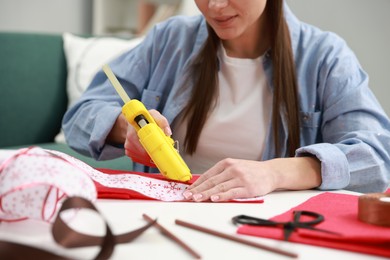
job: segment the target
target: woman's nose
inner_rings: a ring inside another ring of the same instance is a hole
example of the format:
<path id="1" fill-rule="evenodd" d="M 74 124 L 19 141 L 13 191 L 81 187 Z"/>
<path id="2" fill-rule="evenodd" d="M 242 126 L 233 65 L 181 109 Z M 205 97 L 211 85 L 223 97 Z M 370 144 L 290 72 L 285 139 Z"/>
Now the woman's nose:
<path id="1" fill-rule="evenodd" d="M 227 0 L 209 0 L 209 8 L 223 8 L 227 6 L 229 1 Z"/>

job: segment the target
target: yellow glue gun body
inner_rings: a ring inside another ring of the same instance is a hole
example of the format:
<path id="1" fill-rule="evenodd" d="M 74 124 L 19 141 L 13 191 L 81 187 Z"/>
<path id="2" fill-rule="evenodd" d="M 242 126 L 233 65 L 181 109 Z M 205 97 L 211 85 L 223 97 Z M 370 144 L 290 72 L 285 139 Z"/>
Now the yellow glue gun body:
<path id="1" fill-rule="evenodd" d="M 157 124 L 144 105 L 139 101 L 133 98 L 122 107 L 122 112 L 126 118 L 127 121 L 136 129 L 140 142 L 150 156 L 162 175 L 169 179 L 181 181 L 186 181 L 191 180 L 192 176 L 188 167 L 174 146 L 174 140 L 170 137 L 166 136 L 162 130 Z"/>

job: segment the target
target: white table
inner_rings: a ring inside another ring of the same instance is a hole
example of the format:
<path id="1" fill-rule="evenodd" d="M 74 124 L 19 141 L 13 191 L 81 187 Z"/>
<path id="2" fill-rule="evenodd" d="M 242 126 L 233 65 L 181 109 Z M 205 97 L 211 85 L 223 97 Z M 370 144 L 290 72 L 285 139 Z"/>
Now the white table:
<path id="1" fill-rule="evenodd" d="M 231 223 L 231 218 L 236 215 L 244 214 L 268 218 L 284 212 L 321 192 L 310 190 L 308 191 L 276 192 L 266 195 L 264 203 L 260 204 L 240 203 L 193 203 L 145 201 L 135 200 L 128 201 L 122 200 L 97 200 L 96 205 L 99 210 L 106 218 L 115 234 L 127 232 L 142 226 L 146 223 L 142 216 L 143 212 L 154 218 L 158 218 L 159 223 L 183 240 L 192 248 L 201 255 L 203 259 L 236 259 L 240 260 L 263 259 L 292 259 L 287 257 L 227 240 L 174 224 L 174 220 L 178 219 L 230 234 L 236 234 L 237 227 Z M 77 259 L 91 259 L 96 255 L 98 248 L 76 249 L 63 249 L 54 242 L 51 236 L 49 224 L 37 221 L 29 220 L 20 222 L 0 224 L 0 239 L 23 243 L 47 249 Z M 161 234 L 158 229 L 152 227 L 135 240 L 129 244 L 118 245 L 115 249 L 112 259 L 128 259 L 132 260 L 143 259 L 195 259 L 189 253 Z M 321 259 L 364 260 L 385 259 L 380 257 L 339 250 L 248 236 L 240 235 L 240 237 L 299 254 L 299 259 Z M 79 231 L 97 235 L 104 235 L 104 229 L 100 219 L 94 215 L 84 212 L 73 221 L 72 226 Z"/>

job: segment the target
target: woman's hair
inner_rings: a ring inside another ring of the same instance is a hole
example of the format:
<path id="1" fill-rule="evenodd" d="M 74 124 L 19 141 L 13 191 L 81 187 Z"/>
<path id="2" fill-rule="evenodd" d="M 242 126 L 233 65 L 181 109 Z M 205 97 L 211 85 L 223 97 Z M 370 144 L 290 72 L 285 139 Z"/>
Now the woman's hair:
<path id="1" fill-rule="evenodd" d="M 272 80 L 274 88 L 273 99 L 272 121 L 274 132 L 274 143 L 277 156 L 286 156 L 281 153 L 281 142 L 279 132 L 281 126 L 281 114 L 283 114 L 287 120 L 288 129 L 287 156 L 294 156 L 295 151 L 299 146 L 300 141 L 299 107 L 298 103 L 297 82 L 290 38 L 288 27 L 283 14 L 283 0 L 273 0 L 267 2 L 264 15 L 267 15 L 270 35 L 270 42 L 271 46 L 270 53 L 273 65 L 273 73 Z M 191 98 L 184 111 L 184 117 L 188 118 L 187 131 L 184 144 L 186 150 L 190 155 L 195 152 L 201 132 L 209 114 L 215 103 L 218 93 L 218 66 L 217 52 L 220 40 L 212 28 L 208 26 L 209 35 L 205 43 L 195 61 L 192 69 L 195 80 Z"/>

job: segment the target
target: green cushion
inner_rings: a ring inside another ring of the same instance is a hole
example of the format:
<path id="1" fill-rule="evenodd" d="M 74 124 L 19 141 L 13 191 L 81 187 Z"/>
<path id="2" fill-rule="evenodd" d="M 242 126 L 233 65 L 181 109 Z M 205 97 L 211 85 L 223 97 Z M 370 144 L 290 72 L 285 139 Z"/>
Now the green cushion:
<path id="1" fill-rule="evenodd" d="M 95 168 L 106 168 L 124 170 L 132 170 L 132 161 L 126 156 L 114 160 L 98 161 L 75 152 L 65 144 L 54 143 L 54 139 L 60 130 L 62 118 L 66 110 L 68 101 L 66 92 L 67 72 L 66 60 L 64 56 L 62 35 L 56 34 L 20 33 L 0 32 L 0 87 L 1 91 L 0 98 L 0 149 L 16 149 L 36 145 L 43 148 L 56 150 L 66 153 L 83 161 Z"/>
<path id="2" fill-rule="evenodd" d="M 46 143 L 40 144 L 35 145 L 45 149 L 56 150 L 67 154 L 72 156 L 86 163 L 94 168 L 100 168 L 120 170 L 124 170 L 131 171 L 133 168 L 132 162 L 130 158 L 126 156 L 119 158 L 111 160 L 101 161 L 97 161 L 92 158 L 82 155 L 78 153 L 65 144 L 59 143 Z M 29 146 L 17 146 L 13 147 L 7 147 L 4 149 L 16 149 L 23 148 Z"/>
<path id="3" fill-rule="evenodd" d="M 66 62 L 63 50 L 63 44 L 61 35 L 51 35 L 30 33 L 13 33 L 1 32 L 0 35 L 0 87 L 1 91 L 0 100 L 0 147 L 20 145 L 34 143 L 39 143 L 52 142 L 56 134 L 60 131 L 61 121 L 67 106 L 66 81 Z"/>

